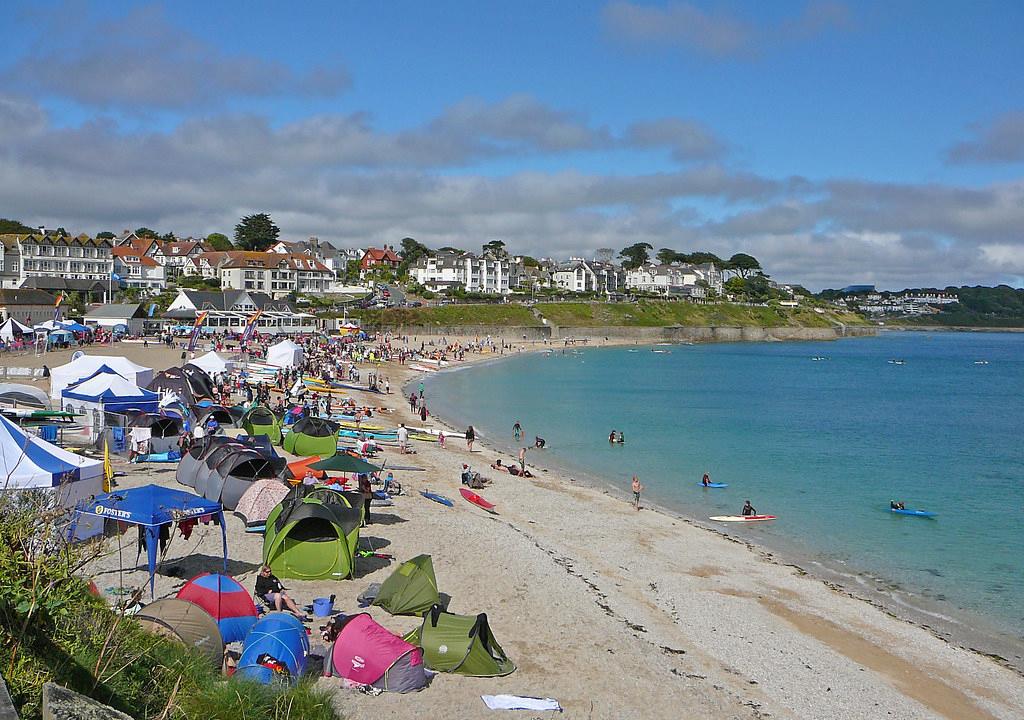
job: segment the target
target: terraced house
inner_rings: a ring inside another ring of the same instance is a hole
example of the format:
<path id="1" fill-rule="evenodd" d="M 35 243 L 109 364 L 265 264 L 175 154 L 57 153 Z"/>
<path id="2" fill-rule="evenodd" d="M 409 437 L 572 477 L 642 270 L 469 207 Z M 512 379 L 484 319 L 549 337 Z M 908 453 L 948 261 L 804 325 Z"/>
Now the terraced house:
<path id="1" fill-rule="evenodd" d="M 40 233 L 24 234 L 11 234 L 0 236 L 0 243 L 3 247 L 2 266 L 0 270 L 0 286 L 8 288 L 17 288 L 27 284 L 40 289 L 57 288 L 59 282 L 64 280 L 109 282 L 114 265 L 112 240 L 92 238 L 84 234 L 75 237 L 62 233 L 52 233 L 43 229 Z"/>
<path id="2" fill-rule="evenodd" d="M 184 266 L 184 274 L 195 274 L 219 279 L 223 290 L 229 289 L 264 292 L 276 298 L 282 297 L 290 293 L 320 294 L 329 290 L 335 276 L 323 263 L 308 255 L 270 252 L 236 251 L 216 251 L 203 253 Z"/>

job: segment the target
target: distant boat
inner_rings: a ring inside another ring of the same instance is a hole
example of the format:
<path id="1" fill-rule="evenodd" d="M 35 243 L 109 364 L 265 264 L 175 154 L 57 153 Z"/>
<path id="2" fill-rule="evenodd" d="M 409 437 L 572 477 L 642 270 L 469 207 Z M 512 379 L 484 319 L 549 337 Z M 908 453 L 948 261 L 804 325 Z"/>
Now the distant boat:
<path id="1" fill-rule="evenodd" d="M 828 360 L 828 358 L 823 356 L 814 356 L 810 358 L 813 361 L 823 361 Z"/>
<path id="2" fill-rule="evenodd" d="M 987 365 L 990 363 L 986 360 L 977 360 L 973 362 L 976 365 Z"/>
<path id="3" fill-rule="evenodd" d="M 666 350 L 652 349 L 653 354 L 654 353 L 663 354 L 671 354 L 671 350 Z"/>
<path id="4" fill-rule="evenodd" d="M 890 359 L 889 361 L 888 359 L 888 364 L 899 365 L 903 365 L 907 362 L 906 361 L 902 359 Z"/>

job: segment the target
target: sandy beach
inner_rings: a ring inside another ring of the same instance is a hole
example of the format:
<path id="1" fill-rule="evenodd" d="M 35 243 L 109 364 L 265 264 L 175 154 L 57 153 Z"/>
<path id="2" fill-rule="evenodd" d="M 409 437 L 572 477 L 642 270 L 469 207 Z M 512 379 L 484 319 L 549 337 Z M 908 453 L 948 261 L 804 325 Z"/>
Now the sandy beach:
<path id="1" fill-rule="evenodd" d="M 422 693 L 371 697 L 340 688 L 336 679 L 319 679 L 322 686 L 337 687 L 337 705 L 347 718 L 493 717 L 480 700 L 480 694 L 507 693 L 556 698 L 572 718 L 1024 718 L 1024 680 L 1018 672 L 990 658 L 952 645 L 931 633 L 776 560 L 764 550 L 651 509 L 638 512 L 621 499 L 535 466 L 538 453 L 530 453 L 535 479 L 518 478 L 487 468 L 498 454 L 479 442 L 470 455 L 463 440 L 449 439 L 447 448 L 414 441 L 414 456 L 385 447 L 387 465 L 415 465 L 423 472 L 395 471 L 406 491 L 391 507 L 376 509 L 361 541 L 402 561 L 423 552 L 432 555 L 440 590 L 451 596 L 450 610 L 463 614 L 486 612 L 495 637 L 519 668 L 510 676 L 493 679 L 438 675 Z M 156 578 L 156 597 L 172 596 L 188 577 L 220 567 L 220 530 L 200 528 L 188 542 L 175 535 Z M 335 592 L 338 611 L 359 612 L 355 598 L 370 582 L 383 582 L 396 562 L 359 560 L 356 580 L 324 583 L 285 581 L 291 594 L 303 603 Z M 101 590 L 146 583 L 145 566 L 135 564 L 134 532 L 88 569 Z M 244 532 L 244 524 L 233 515 L 227 520 L 229 572 L 250 588 L 261 559 L 262 537 Z M 393 394 L 372 399 L 395 410 L 374 420 L 384 425 L 417 424 L 399 390 L 415 376 L 410 369 L 387 363 L 379 371 L 390 379 Z M 480 493 L 497 505 L 499 515 L 489 515 L 459 498 L 459 470 L 465 461 L 495 482 Z M 88 354 L 117 354 L 158 369 L 178 364 L 180 351 L 124 343 L 111 349 L 89 348 Z M 174 466 L 117 464 L 122 488 L 154 482 L 175 487 Z M 68 352 L 9 359 L 8 365 L 53 367 L 67 361 Z M 400 634 L 419 624 L 417 618 L 393 617 L 372 607 L 374 619 Z M 451 509 L 422 498 L 418 492 L 429 487 L 454 499 Z M 313 621 L 313 653 L 324 651 Z"/>

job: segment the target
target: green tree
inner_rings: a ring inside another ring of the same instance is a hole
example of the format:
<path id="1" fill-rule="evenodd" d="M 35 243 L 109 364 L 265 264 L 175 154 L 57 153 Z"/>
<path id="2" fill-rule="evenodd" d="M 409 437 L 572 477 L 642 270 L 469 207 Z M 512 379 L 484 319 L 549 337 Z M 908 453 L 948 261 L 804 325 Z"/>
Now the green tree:
<path id="1" fill-rule="evenodd" d="M 206 242 L 216 251 L 229 251 L 235 249 L 230 239 L 224 234 L 215 232 L 210 234 L 206 238 Z"/>
<path id="2" fill-rule="evenodd" d="M 28 234 L 37 232 L 37 228 L 32 228 L 16 220 L 0 218 L 0 234 Z"/>
<path id="3" fill-rule="evenodd" d="M 631 245 L 625 248 L 619 253 L 619 257 L 624 259 L 623 266 L 627 270 L 636 268 L 649 262 L 649 251 L 653 250 L 653 246 L 648 243 L 642 242 Z"/>
<path id="4" fill-rule="evenodd" d="M 483 253 L 489 253 L 499 258 L 507 257 L 508 254 L 503 241 L 499 240 L 492 240 L 483 245 L 482 248 Z"/>
<path id="5" fill-rule="evenodd" d="M 762 269 L 758 260 L 751 255 L 743 253 L 736 253 L 728 261 L 725 268 L 732 271 L 743 278 L 747 278 Z"/>
<path id="6" fill-rule="evenodd" d="M 143 226 L 138 228 L 134 231 L 135 235 L 141 238 L 158 239 L 159 237 L 157 232 L 147 227 Z"/>
<path id="7" fill-rule="evenodd" d="M 267 213 L 258 213 L 243 217 L 235 227 L 234 238 L 234 245 L 242 250 L 263 251 L 277 241 L 280 231 Z"/>
<path id="8" fill-rule="evenodd" d="M 360 278 L 360 261 L 356 260 L 347 260 L 344 276 L 346 281 L 352 283 L 357 283 Z"/>
<path id="9" fill-rule="evenodd" d="M 426 246 L 410 237 L 406 237 L 401 240 L 401 261 L 398 267 L 398 275 L 406 275 L 409 267 L 419 259 L 425 255 L 430 255 L 430 250 Z"/>
<path id="10" fill-rule="evenodd" d="M 173 231 L 170 231 L 159 237 L 160 241 L 169 242 L 177 242 L 178 239 Z"/>
<path id="11" fill-rule="evenodd" d="M 659 263 L 663 265 L 667 265 L 678 260 L 681 256 L 681 254 L 670 248 L 661 248 L 656 255 L 656 258 Z"/>
<path id="12" fill-rule="evenodd" d="M 525 256 L 521 256 L 521 262 L 524 267 L 540 267 L 539 261 L 532 257 L 523 255 Z"/>
<path id="13" fill-rule="evenodd" d="M 705 251 L 699 251 L 683 256 L 683 261 L 697 265 L 711 263 L 720 268 L 725 268 L 726 262 L 713 253 Z"/>
<path id="14" fill-rule="evenodd" d="M 96 239 L 113 239 L 117 236 L 113 232 L 107 231 L 103 231 L 96 234 Z"/>

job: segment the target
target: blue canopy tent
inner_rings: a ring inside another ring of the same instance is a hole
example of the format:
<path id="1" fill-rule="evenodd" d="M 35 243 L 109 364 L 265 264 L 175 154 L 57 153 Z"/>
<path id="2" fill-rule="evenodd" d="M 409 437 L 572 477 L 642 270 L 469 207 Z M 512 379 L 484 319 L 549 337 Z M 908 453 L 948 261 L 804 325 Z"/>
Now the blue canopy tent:
<path id="1" fill-rule="evenodd" d="M 224 570 L 227 571 L 227 542 L 223 510 L 220 503 L 183 491 L 152 484 L 145 486 L 99 495 L 93 500 L 77 509 L 77 513 L 133 524 L 145 528 L 151 596 L 155 593 L 155 576 L 159 538 L 159 528 L 163 525 L 207 515 L 216 515 L 222 531 Z"/>
<path id="2" fill-rule="evenodd" d="M 92 328 L 74 321 L 66 321 L 58 323 L 61 327 L 69 331 L 76 333 L 92 332 Z"/>
<path id="3" fill-rule="evenodd" d="M 78 408 L 96 408 L 108 412 L 122 412 L 133 409 L 145 412 L 158 412 L 159 394 L 140 387 L 118 374 L 97 371 L 92 376 L 61 391 L 62 403 L 64 407 L 72 406 Z"/>

